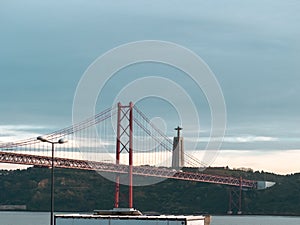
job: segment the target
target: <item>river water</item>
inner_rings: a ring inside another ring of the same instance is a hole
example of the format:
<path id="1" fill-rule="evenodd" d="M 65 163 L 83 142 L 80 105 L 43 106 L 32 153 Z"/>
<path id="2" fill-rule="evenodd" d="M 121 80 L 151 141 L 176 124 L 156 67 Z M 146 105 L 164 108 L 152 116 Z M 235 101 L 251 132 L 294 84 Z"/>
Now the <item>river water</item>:
<path id="1" fill-rule="evenodd" d="M 271 216 L 212 216 L 212 220 L 211 225 L 300 225 L 300 217 L 293 217 Z M 3 212 L 3 210 L 0 214 L 0 225 L 49 225 L 49 219 L 50 215 L 49 213 L 33 212 Z"/>

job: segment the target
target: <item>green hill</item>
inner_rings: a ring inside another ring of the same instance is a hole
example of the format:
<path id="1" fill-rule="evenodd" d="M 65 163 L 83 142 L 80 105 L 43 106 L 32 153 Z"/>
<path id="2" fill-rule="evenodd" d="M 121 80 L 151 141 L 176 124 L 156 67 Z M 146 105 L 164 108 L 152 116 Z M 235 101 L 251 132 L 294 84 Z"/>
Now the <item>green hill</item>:
<path id="1" fill-rule="evenodd" d="M 147 211 L 165 213 L 178 213 L 182 214 L 206 212 L 212 214 L 224 214 L 228 211 L 229 186 L 219 185 L 170 179 L 154 185 L 134 188 L 134 203 L 135 207 L 142 211 Z M 204 173 L 241 177 L 248 179 L 275 181 L 277 183 L 274 187 L 264 190 L 251 190 L 243 191 L 243 197 L 242 202 L 244 214 L 270 214 L 293 215 L 300 215 L 300 174 L 296 174 L 284 176 L 269 173 L 238 170 L 231 170 L 227 168 L 207 168 Z M 114 183 L 107 180 L 93 171 L 87 171 L 55 168 L 55 211 L 91 211 L 95 209 L 109 209 L 113 208 L 114 198 Z M 28 210 L 37 211 L 47 211 L 50 207 L 50 169 L 44 168 L 33 167 L 26 170 L 0 171 L 0 205 L 26 205 Z M 127 187 L 121 187 L 121 206 L 126 207 L 127 191 Z M 195 169 L 185 168 L 184 171 L 196 171 Z"/>

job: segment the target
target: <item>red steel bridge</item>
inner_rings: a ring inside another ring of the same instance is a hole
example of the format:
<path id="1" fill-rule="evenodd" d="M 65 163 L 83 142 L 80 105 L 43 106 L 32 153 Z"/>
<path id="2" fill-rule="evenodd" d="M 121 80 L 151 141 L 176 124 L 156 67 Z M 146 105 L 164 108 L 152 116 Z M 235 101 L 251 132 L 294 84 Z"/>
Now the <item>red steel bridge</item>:
<path id="1" fill-rule="evenodd" d="M 227 185 L 250 189 L 258 189 L 258 182 L 254 180 L 250 180 L 234 177 L 210 175 L 199 172 L 194 173 L 190 172 L 185 172 L 171 168 L 172 163 L 173 141 L 161 131 L 132 103 L 128 105 L 121 105 L 120 102 L 117 106 L 109 108 L 94 116 L 71 126 L 43 136 L 43 138 L 55 142 L 62 137 L 68 140 L 67 144 L 55 145 L 54 167 L 79 169 L 86 170 L 94 170 L 102 172 L 116 173 L 116 201 L 118 201 L 120 178 L 123 174 L 129 174 L 129 179 L 128 183 L 131 190 L 130 197 L 129 207 L 132 207 L 132 186 L 134 186 L 133 175 L 163 178 L 167 178 L 183 180 Z M 6 163 L 32 165 L 47 167 L 52 167 L 51 145 L 40 141 L 34 137 L 28 139 L 14 142 L 4 143 L 0 143 L 0 163 Z M 184 152 L 184 161 L 185 167 L 206 167 L 205 163 L 189 153 Z M 114 205 L 118 208 L 118 202 Z"/>

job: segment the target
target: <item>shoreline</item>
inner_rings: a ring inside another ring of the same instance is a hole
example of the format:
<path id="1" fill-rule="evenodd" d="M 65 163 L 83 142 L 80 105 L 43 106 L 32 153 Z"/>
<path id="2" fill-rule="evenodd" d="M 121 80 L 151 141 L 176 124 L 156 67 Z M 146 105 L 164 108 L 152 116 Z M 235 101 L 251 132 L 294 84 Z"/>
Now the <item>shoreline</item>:
<path id="1" fill-rule="evenodd" d="M 252 214 L 248 213 L 240 214 L 214 214 L 204 213 L 200 213 L 194 214 L 196 213 L 190 213 L 189 215 L 202 215 L 219 216 L 223 216 L 228 217 L 232 216 L 234 217 L 253 216 L 264 216 L 289 217 L 300 217 L 300 214 Z M 43 213 L 50 213 L 50 211 L 38 210 L 0 210 L 0 214 L 2 212 L 18 212 Z M 93 213 L 93 211 L 59 211 L 54 213 L 82 213 L 84 214 L 89 213 Z M 176 215 L 178 214 L 170 213 L 166 213 L 169 215 Z M 160 213 L 163 214 L 167 214 L 165 213 Z M 185 213 L 185 215 L 188 215 L 188 214 Z"/>

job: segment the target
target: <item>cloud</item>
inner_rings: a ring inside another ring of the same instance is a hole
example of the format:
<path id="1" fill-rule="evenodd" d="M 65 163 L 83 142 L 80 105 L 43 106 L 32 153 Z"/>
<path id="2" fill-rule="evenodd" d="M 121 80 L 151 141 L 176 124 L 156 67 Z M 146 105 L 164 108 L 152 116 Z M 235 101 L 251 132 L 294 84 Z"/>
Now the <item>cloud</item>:
<path id="1" fill-rule="evenodd" d="M 40 134 L 49 129 L 49 127 L 42 126 L 26 125 L 0 125 L 0 142 L 11 142 L 24 139 L 35 137 L 39 136 Z"/>
<path id="2" fill-rule="evenodd" d="M 228 166 L 231 168 L 242 168 L 240 167 L 250 168 L 254 170 L 262 170 L 282 174 L 287 174 L 300 172 L 299 160 L 300 154 L 300 150 L 289 150 L 287 149 L 283 151 L 255 151 L 251 150 L 246 151 L 236 150 L 221 150 L 218 156 L 214 162 L 213 162 L 212 166 Z"/>
<path id="3" fill-rule="evenodd" d="M 224 137 L 223 142 L 232 143 L 245 143 L 262 142 L 271 142 L 278 141 L 278 138 L 274 137 L 266 136 L 261 136 L 249 135 L 247 136 L 238 136 Z M 204 137 L 194 138 L 184 137 L 185 141 L 190 142 L 207 142 L 211 139 L 208 137 Z"/>
<path id="4" fill-rule="evenodd" d="M 266 136 L 242 136 L 238 137 L 226 137 L 224 138 L 224 142 L 237 143 L 241 143 L 258 142 L 270 142 L 277 141 L 278 139 L 278 138 Z"/>

